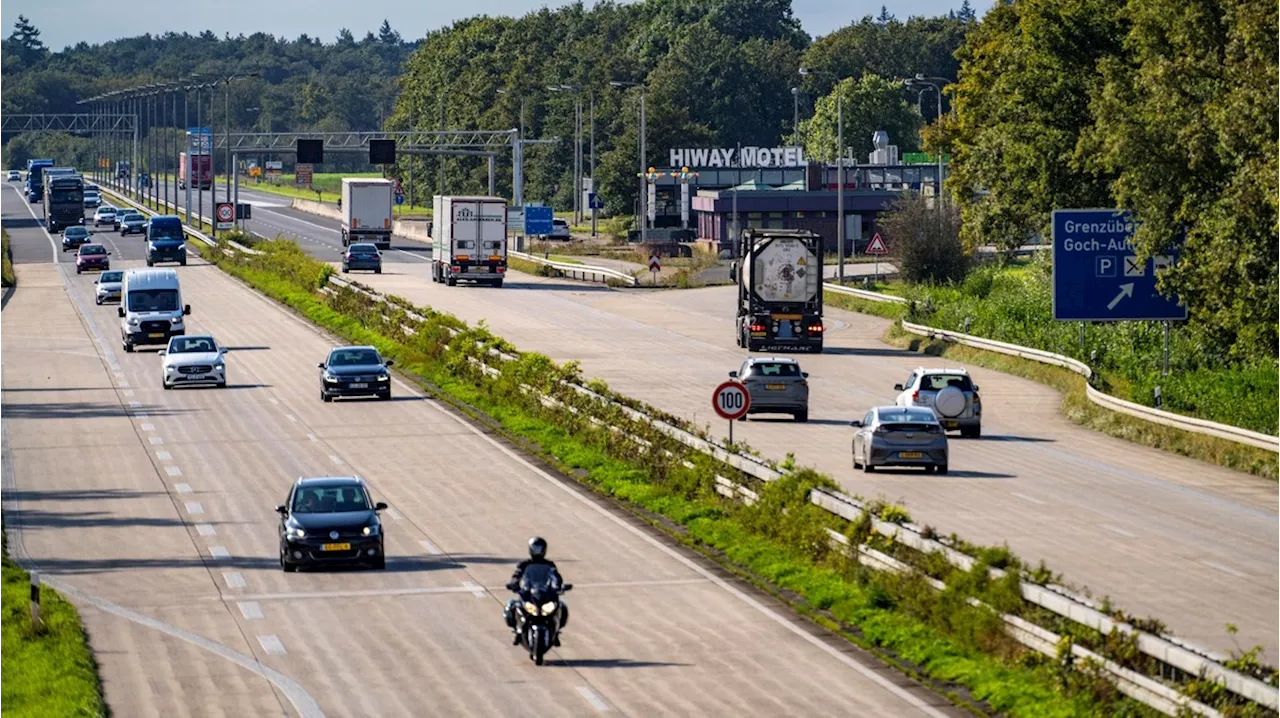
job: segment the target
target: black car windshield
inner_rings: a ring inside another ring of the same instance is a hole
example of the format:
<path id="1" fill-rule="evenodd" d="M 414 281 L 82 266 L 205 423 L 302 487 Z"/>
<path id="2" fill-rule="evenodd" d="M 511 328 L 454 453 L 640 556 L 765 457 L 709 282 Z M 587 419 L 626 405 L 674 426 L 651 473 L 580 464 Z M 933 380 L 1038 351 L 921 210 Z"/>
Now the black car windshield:
<path id="1" fill-rule="evenodd" d="M 378 250 L 373 245 L 351 245 L 349 248 L 349 253 L 353 255 L 376 255 Z"/>
<path id="2" fill-rule="evenodd" d="M 296 490 L 291 511 L 298 514 L 333 513 L 368 511 L 373 508 L 363 487 L 355 484 L 343 486 L 312 487 L 302 486 Z"/>
<path id="3" fill-rule="evenodd" d="M 796 377 L 800 376 L 800 369 L 798 364 L 792 363 L 757 363 L 753 364 L 750 371 L 752 376 L 775 377 Z"/>
<path id="4" fill-rule="evenodd" d="M 81 248 L 80 255 L 104 255 L 108 252 L 103 245 L 85 245 Z"/>
<path id="5" fill-rule="evenodd" d="M 74 189 L 60 189 L 51 192 L 51 197 L 53 202 L 57 203 L 78 201 L 82 201 L 83 195 L 81 191 Z"/>
<path id="6" fill-rule="evenodd" d="M 99 278 L 99 284 L 114 283 L 118 283 L 122 282 L 122 277 L 123 273 L 119 271 L 108 271 L 101 274 Z"/>
<path id="7" fill-rule="evenodd" d="M 160 311 L 172 312 L 178 310 L 178 291 L 171 289 L 159 289 L 155 290 L 137 290 L 129 292 L 128 299 L 128 306 L 131 311 L 137 312 Z"/>
<path id="8" fill-rule="evenodd" d="M 880 414 L 880 422 L 884 424 L 907 423 L 924 423 L 929 424 L 936 423 L 936 418 L 932 410 L 926 409 L 918 409 L 906 408 L 904 409 L 897 409 L 890 411 L 885 411 Z"/>
<path id="9" fill-rule="evenodd" d="M 74 226 L 68 228 L 65 232 L 65 236 L 72 237 L 83 237 L 88 235 L 88 231 L 84 227 L 78 226 Z"/>
<path id="10" fill-rule="evenodd" d="M 172 339 L 168 353 L 172 354 L 177 353 L 210 353 L 216 351 L 216 345 L 213 339 L 210 337 L 191 336 Z"/>
<path id="11" fill-rule="evenodd" d="M 949 386 L 954 386 L 961 390 L 966 391 L 970 390 L 972 387 L 969 376 L 960 374 L 930 374 L 922 377 L 921 382 L 921 389 L 927 390 L 938 391 Z"/>
<path id="12" fill-rule="evenodd" d="M 145 221 L 144 216 L 139 213 L 131 213 L 123 215 L 123 221 Z"/>
<path id="13" fill-rule="evenodd" d="M 521 587 L 525 590 L 532 590 L 536 588 L 545 589 L 551 587 L 558 587 L 560 583 L 560 577 L 553 567 L 545 564 L 531 564 L 525 568 L 521 578 Z"/>
<path id="14" fill-rule="evenodd" d="M 345 349 L 332 351 L 328 362 L 329 366 L 354 366 L 382 364 L 381 359 L 377 352 L 371 349 Z"/>
<path id="15" fill-rule="evenodd" d="M 162 224 L 158 225 L 154 222 L 150 225 L 149 235 L 150 239 L 154 240 L 158 239 L 183 240 L 183 232 L 180 224 Z"/>

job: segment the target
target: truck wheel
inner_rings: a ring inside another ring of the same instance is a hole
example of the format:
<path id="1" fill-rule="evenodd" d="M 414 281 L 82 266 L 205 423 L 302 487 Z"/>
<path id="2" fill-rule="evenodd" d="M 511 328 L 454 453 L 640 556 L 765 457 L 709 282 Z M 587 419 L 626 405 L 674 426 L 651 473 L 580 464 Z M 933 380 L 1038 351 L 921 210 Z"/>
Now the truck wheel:
<path id="1" fill-rule="evenodd" d="M 380 274 L 383 272 L 382 271 L 381 267 L 377 267 L 374 271 L 375 274 Z"/>
<path id="2" fill-rule="evenodd" d="M 808 412 L 806 409 L 805 411 L 798 412 L 793 416 L 797 422 L 804 423 L 808 422 Z"/>
<path id="3" fill-rule="evenodd" d="M 495 282 L 494 283 L 494 287 L 497 288 L 501 288 L 503 285 L 503 281 L 504 280 L 500 279 Z"/>
<path id="4" fill-rule="evenodd" d="M 445 280 L 446 285 L 451 287 L 457 285 L 457 279 L 451 276 Z"/>

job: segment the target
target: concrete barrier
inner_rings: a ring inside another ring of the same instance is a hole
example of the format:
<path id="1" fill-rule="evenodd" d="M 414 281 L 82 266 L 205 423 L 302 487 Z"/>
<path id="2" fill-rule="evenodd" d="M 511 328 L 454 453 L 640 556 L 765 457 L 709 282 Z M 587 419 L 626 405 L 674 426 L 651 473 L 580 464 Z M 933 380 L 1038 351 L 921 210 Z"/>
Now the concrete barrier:
<path id="1" fill-rule="evenodd" d="M 291 207 L 297 210 L 337 220 L 342 220 L 342 213 L 335 206 L 331 206 L 326 203 L 302 199 L 291 199 Z"/>

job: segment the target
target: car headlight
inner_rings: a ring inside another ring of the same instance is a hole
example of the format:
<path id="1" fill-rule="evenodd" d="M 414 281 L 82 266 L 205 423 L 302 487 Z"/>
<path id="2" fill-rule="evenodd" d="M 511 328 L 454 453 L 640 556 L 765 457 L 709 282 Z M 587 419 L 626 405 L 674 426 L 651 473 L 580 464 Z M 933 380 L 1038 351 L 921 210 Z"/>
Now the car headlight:
<path id="1" fill-rule="evenodd" d="M 385 375 L 379 375 L 377 378 L 378 381 L 389 381 L 389 376 Z"/>
<path id="2" fill-rule="evenodd" d="M 131 316 L 127 319 L 127 323 L 132 326 L 136 326 L 140 323 L 138 317 L 134 316 Z"/>
<path id="3" fill-rule="evenodd" d="M 177 249 L 184 252 L 186 251 L 186 247 L 185 243 L 183 243 L 178 245 Z"/>
<path id="4" fill-rule="evenodd" d="M 221 370 L 225 369 L 225 363 L 220 360 L 213 364 L 214 370 Z"/>
<path id="5" fill-rule="evenodd" d="M 181 316 L 171 317 L 170 321 L 173 324 L 181 324 L 183 320 Z"/>
<path id="6" fill-rule="evenodd" d="M 339 380 L 336 376 L 326 372 L 323 377 L 324 381 L 331 383 L 335 383 Z"/>
<path id="7" fill-rule="evenodd" d="M 286 534 L 288 538 L 301 539 L 306 538 L 306 534 L 305 530 L 297 526 L 286 526 Z"/>
<path id="8" fill-rule="evenodd" d="M 533 616 L 539 615 L 538 606 L 531 602 L 527 601 L 523 603 L 523 609 L 525 613 Z"/>
<path id="9" fill-rule="evenodd" d="M 554 613 L 558 608 L 558 603 L 554 601 L 542 604 L 541 609 L 543 615 L 550 615 Z"/>
<path id="10" fill-rule="evenodd" d="M 380 532 L 380 524 L 370 524 L 372 525 L 365 526 L 362 530 L 363 535 L 368 536 L 377 536 Z"/>

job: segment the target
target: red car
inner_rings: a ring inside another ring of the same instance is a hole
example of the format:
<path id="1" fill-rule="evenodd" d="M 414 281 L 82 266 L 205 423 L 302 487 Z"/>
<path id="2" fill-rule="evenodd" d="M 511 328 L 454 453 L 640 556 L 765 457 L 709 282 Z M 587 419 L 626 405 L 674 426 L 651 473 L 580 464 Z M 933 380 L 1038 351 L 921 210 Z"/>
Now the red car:
<path id="1" fill-rule="evenodd" d="M 80 246 L 75 262 L 77 275 L 86 270 L 106 270 L 110 269 L 109 258 L 110 254 L 102 244 L 85 244 Z"/>

